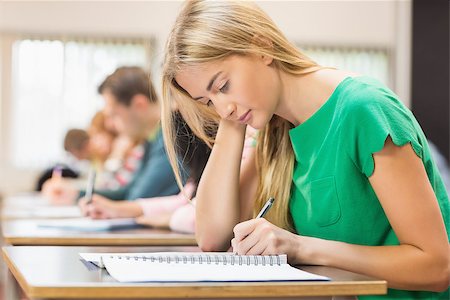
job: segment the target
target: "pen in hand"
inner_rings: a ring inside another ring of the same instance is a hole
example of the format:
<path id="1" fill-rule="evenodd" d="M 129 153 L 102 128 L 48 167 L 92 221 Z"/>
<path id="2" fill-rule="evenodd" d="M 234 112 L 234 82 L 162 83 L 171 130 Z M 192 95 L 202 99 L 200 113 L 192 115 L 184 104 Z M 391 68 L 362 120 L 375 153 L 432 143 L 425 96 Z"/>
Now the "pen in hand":
<path id="1" fill-rule="evenodd" d="M 272 206 L 275 199 L 272 197 L 271 196 L 262 208 L 256 217 L 256 218 L 260 218 L 264 217 Z"/>
<path id="2" fill-rule="evenodd" d="M 262 208 L 258 214 L 257 213 L 256 219 L 261 218 L 263 218 L 267 213 L 272 206 L 275 199 L 272 197 L 270 197 Z M 236 256 L 237 254 L 237 250 L 236 252 L 234 248 L 233 251 L 233 252 Z"/>

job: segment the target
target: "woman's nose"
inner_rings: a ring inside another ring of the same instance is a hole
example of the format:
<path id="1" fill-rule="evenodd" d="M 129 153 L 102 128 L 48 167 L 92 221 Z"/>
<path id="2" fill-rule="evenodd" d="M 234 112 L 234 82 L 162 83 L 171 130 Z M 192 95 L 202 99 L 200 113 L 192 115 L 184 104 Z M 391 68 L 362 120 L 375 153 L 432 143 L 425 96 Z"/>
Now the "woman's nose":
<path id="1" fill-rule="evenodd" d="M 217 100 L 215 104 L 217 113 L 219 114 L 222 119 L 230 119 L 233 117 L 235 110 L 235 106 L 233 103 L 226 101 L 218 101 L 218 103 L 217 104 Z"/>

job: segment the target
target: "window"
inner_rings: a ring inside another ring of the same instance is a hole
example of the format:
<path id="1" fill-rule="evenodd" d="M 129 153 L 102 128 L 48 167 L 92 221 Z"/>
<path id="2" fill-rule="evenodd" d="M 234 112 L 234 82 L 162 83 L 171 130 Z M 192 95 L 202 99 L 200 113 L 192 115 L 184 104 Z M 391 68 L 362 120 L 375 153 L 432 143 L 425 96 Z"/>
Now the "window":
<path id="1" fill-rule="evenodd" d="M 390 58 L 388 50 L 386 49 L 345 48 L 335 47 L 318 47 L 309 46 L 301 48 L 303 52 L 318 63 L 323 66 L 335 67 L 339 69 L 346 70 L 369 76 L 377 79 L 388 86 L 392 87 L 392 75 L 389 68 Z"/>
<path id="2" fill-rule="evenodd" d="M 12 52 L 13 59 L 12 68 L 12 123 L 9 129 L 12 138 L 10 152 L 13 165 L 19 168 L 41 168 L 58 161 L 64 156 L 63 139 L 67 130 L 71 128 L 86 128 L 95 112 L 101 108 L 103 103 L 96 89 L 106 76 L 114 71 L 117 67 L 125 65 L 141 66 L 146 69 L 150 64 L 149 58 L 150 46 L 149 41 L 92 41 L 65 40 L 24 39 L 14 42 Z"/>

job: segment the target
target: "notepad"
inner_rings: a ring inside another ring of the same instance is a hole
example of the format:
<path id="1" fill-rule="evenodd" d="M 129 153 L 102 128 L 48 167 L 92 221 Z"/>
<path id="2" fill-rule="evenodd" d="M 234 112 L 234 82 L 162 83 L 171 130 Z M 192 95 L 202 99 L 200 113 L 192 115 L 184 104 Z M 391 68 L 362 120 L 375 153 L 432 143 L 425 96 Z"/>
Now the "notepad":
<path id="1" fill-rule="evenodd" d="M 127 228 L 134 227 L 138 226 L 134 218 L 103 219 L 93 219 L 85 217 L 81 218 L 61 219 L 56 219 L 41 221 L 37 221 L 37 226 L 43 228 L 48 228 L 68 230 L 85 231 L 104 231 L 122 229 Z"/>
<path id="2" fill-rule="evenodd" d="M 83 216 L 78 206 L 55 206 L 41 207 L 10 207 L 5 209 L 2 213 L 3 217 L 22 218 L 78 218 Z"/>
<path id="3" fill-rule="evenodd" d="M 191 282 L 208 281 L 215 282 L 268 281 L 305 281 L 316 280 L 320 281 L 329 280 L 329 278 L 303 271 L 287 264 L 287 255 L 269 255 L 265 256 L 237 255 L 227 252 L 208 253 L 194 252 L 161 252 L 159 253 L 79 253 L 82 258 L 99 266 L 104 267 L 113 278 L 120 282 Z"/>

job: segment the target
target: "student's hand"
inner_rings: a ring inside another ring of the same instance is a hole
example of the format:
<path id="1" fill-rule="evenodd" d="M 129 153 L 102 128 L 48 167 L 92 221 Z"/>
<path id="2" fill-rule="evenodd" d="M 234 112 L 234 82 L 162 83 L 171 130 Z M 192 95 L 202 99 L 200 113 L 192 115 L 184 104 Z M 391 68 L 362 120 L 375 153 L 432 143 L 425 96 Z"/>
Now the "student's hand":
<path id="1" fill-rule="evenodd" d="M 301 238 L 300 236 L 280 228 L 272 224 L 263 218 L 257 218 L 237 224 L 234 228 L 234 237 L 231 242 L 234 253 L 241 255 L 263 255 L 286 254 L 290 263 L 296 263 L 300 260 L 296 257 L 301 250 Z"/>
<path id="2" fill-rule="evenodd" d="M 56 177 L 48 180 L 43 184 L 42 190 L 42 194 L 49 200 L 51 204 L 56 205 L 71 205 L 75 204 L 76 199 L 78 195 L 78 191 L 73 185 L 71 181 L 60 177 Z"/>
<path id="3" fill-rule="evenodd" d="M 226 119 L 221 119 L 219 123 L 218 133 L 218 135 L 220 131 L 220 135 L 226 136 L 227 139 L 235 137 L 241 139 L 245 139 L 246 124 L 242 124 L 238 122 Z"/>
<path id="4" fill-rule="evenodd" d="M 143 216 L 136 218 L 136 223 L 137 223 L 144 226 L 160 228 L 169 228 L 172 213 L 169 213 L 165 214 L 163 213 L 156 216 L 149 217 Z"/>
<path id="5" fill-rule="evenodd" d="M 136 217 L 142 215 L 142 211 L 139 205 L 136 203 L 124 200 L 120 201 L 114 201 L 104 197 L 97 194 L 94 194 L 92 198 L 92 202 L 88 204 L 88 199 L 84 198 L 80 199 L 79 206 L 83 214 L 94 219 L 124 218 L 132 217 Z"/>
<path id="6" fill-rule="evenodd" d="M 93 219 L 99 219 L 118 218 L 120 214 L 120 210 L 115 203 L 111 200 L 99 195 L 95 194 L 92 197 L 92 202 L 88 204 L 88 199 L 85 197 L 81 198 L 78 204 L 83 214 L 84 215 L 92 218 Z"/>

